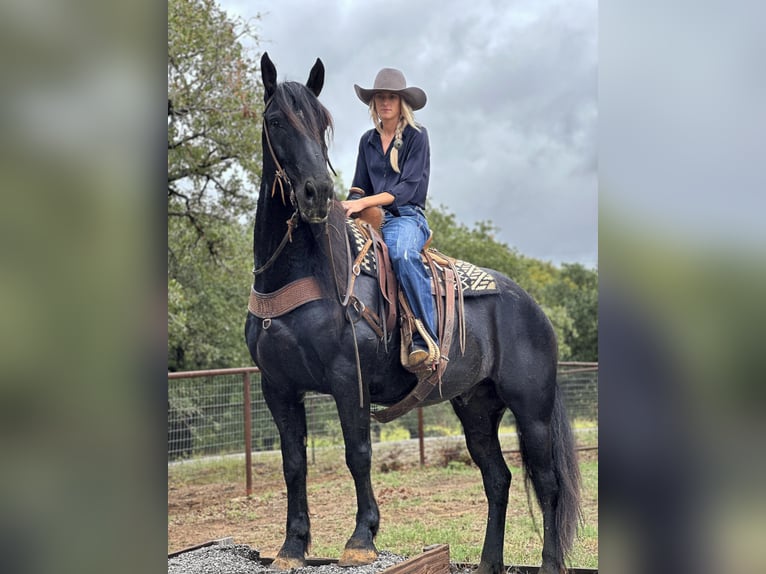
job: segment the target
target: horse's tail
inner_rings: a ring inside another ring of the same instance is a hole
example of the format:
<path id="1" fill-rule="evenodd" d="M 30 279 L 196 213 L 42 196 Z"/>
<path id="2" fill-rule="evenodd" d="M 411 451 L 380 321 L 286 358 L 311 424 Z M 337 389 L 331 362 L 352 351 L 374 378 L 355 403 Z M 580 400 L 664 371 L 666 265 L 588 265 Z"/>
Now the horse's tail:
<path id="1" fill-rule="evenodd" d="M 557 385 L 554 400 L 554 404 L 551 419 L 551 430 L 553 473 L 558 486 L 558 495 L 555 499 L 554 519 L 556 536 L 555 541 L 557 554 L 563 564 L 564 559 L 571 551 L 578 528 L 582 522 L 580 495 L 581 478 L 573 434 L 561 396 L 561 390 Z M 527 462 L 527 454 L 522 435 L 518 437 L 525 471 L 525 485 L 529 494 L 529 481 L 533 483 L 538 501 L 541 502 L 541 493 L 536 483 L 532 468 Z"/>
<path id="2" fill-rule="evenodd" d="M 581 478 L 573 433 L 561 396 L 561 390 L 557 387 L 551 423 L 552 429 L 554 472 L 559 485 L 559 495 L 555 514 L 558 536 L 558 546 L 562 556 L 566 556 L 571 549 L 579 526 L 582 522 L 582 515 L 580 498 L 581 488 Z"/>

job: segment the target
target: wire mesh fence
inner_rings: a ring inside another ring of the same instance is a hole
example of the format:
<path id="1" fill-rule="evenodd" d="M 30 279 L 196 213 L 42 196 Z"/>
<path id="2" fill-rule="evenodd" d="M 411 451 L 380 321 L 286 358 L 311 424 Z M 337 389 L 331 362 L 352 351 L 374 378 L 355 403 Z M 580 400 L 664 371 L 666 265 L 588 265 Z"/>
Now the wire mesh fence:
<path id="1" fill-rule="evenodd" d="M 250 426 L 251 451 L 269 451 L 279 448 L 279 435 L 262 395 L 258 369 L 228 369 L 168 374 L 168 461 L 245 452 L 246 424 Z M 570 419 L 586 425 L 596 426 L 598 410 L 598 368 L 596 363 L 560 363 L 558 379 Z M 305 398 L 307 419 L 308 441 L 311 448 L 342 445 L 342 433 L 335 403 L 331 396 L 309 393 Z M 446 402 L 423 409 L 422 437 L 456 436 L 462 434 L 461 426 L 449 403 Z M 419 437 L 421 427 L 416 409 L 393 422 L 384 425 L 373 421 L 371 427 L 373 441 L 379 442 L 402 440 Z M 244 391 L 246 377 L 250 391 L 250 420 L 246 421 Z M 502 423 L 512 433 L 513 415 L 509 412 Z"/>

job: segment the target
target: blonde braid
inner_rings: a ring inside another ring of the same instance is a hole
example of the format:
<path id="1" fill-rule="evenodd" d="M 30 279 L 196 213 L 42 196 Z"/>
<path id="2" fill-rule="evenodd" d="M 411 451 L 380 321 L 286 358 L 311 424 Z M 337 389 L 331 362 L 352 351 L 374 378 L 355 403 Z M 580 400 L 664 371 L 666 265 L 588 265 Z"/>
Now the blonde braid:
<path id="1" fill-rule="evenodd" d="M 401 118 L 396 128 L 393 143 L 393 148 L 390 155 L 390 162 L 392 167 L 396 173 L 400 173 L 400 169 L 398 163 L 398 151 L 402 144 L 402 134 L 405 124 L 404 118 Z"/>

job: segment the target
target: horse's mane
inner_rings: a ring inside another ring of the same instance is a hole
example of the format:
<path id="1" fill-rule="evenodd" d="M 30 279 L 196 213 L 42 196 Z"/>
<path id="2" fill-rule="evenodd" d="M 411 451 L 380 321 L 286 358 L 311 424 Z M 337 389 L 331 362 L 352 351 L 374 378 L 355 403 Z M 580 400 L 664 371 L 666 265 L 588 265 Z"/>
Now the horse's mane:
<path id="1" fill-rule="evenodd" d="M 279 84 L 272 97 L 270 103 L 283 113 L 292 127 L 301 133 L 310 137 L 321 144 L 325 159 L 328 157 L 327 145 L 332 139 L 334 126 L 332 117 L 330 113 L 306 86 L 297 82 L 287 81 Z"/>

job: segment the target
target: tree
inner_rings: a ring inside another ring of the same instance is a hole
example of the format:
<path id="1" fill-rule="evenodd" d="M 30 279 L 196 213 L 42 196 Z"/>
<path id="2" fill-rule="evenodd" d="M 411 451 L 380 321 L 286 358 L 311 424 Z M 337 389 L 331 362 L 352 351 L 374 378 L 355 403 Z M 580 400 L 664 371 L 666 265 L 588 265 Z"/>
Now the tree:
<path id="1" fill-rule="evenodd" d="M 212 0 L 169 0 L 168 7 L 168 369 L 180 370 L 238 366 L 251 363 L 243 338 L 243 327 L 252 275 L 251 229 L 243 221 L 254 212 L 256 193 L 260 183 L 261 147 L 260 119 L 263 107 L 263 90 L 258 80 L 257 63 L 242 43 L 247 37 L 258 43 L 248 23 L 232 19 Z"/>
<path id="2" fill-rule="evenodd" d="M 572 351 L 570 345 L 570 341 L 577 338 L 577 332 L 574 326 L 574 321 L 570 316 L 567 309 L 562 306 L 550 306 L 545 303 L 541 303 L 540 305 L 553 326 L 556 334 L 558 349 L 558 361 L 568 361 L 573 360 Z"/>
<path id="3" fill-rule="evenodd" d="M 571 359 L 582 361 L 598 361 L 598 276 L 596 271 L 587 269 L 579 263 L 571 264 L 564 263 L 558 275 L 558 280 L 550 284 L 545 288 L 544 299 L 550 304 L 565 308 L 572 319 L 572 328 L 566 337 L 566 342 L 571 350 Z"/>
<path id="4" fill-rule="evenodd" d="M 182 219 L 194 228 L 198 237 L 204 239 L 209 251 L 214 255 L 218 247 L 216 237 L 207 233 L 213 221 L 231 221 L 254 209 L 254 193 L 260 182 L 260 125 L 258 121 L 263 105 L 262 87 L 253 79 L 257 77 L 257 65 L 240 42 L 247 36 L 258 42 L 248 24 L 240 20 L 233 20 L 212 0 L 168 0 L 168 217 Z"/>
<path id="5" fill-rule="evenodd" d="M 199 240 L 194 229 L 181 220 L 171 219 L 168 228 L 168 369 L 172 371 L 228 367 L 250 365 L 251 361 L 244 340 L 244 324 L 252 275 L 251 236 L 249 225 L 216 222 L 208 228 L 218 238 L 219 258 L 211 257 L 204 241 Z"/>

